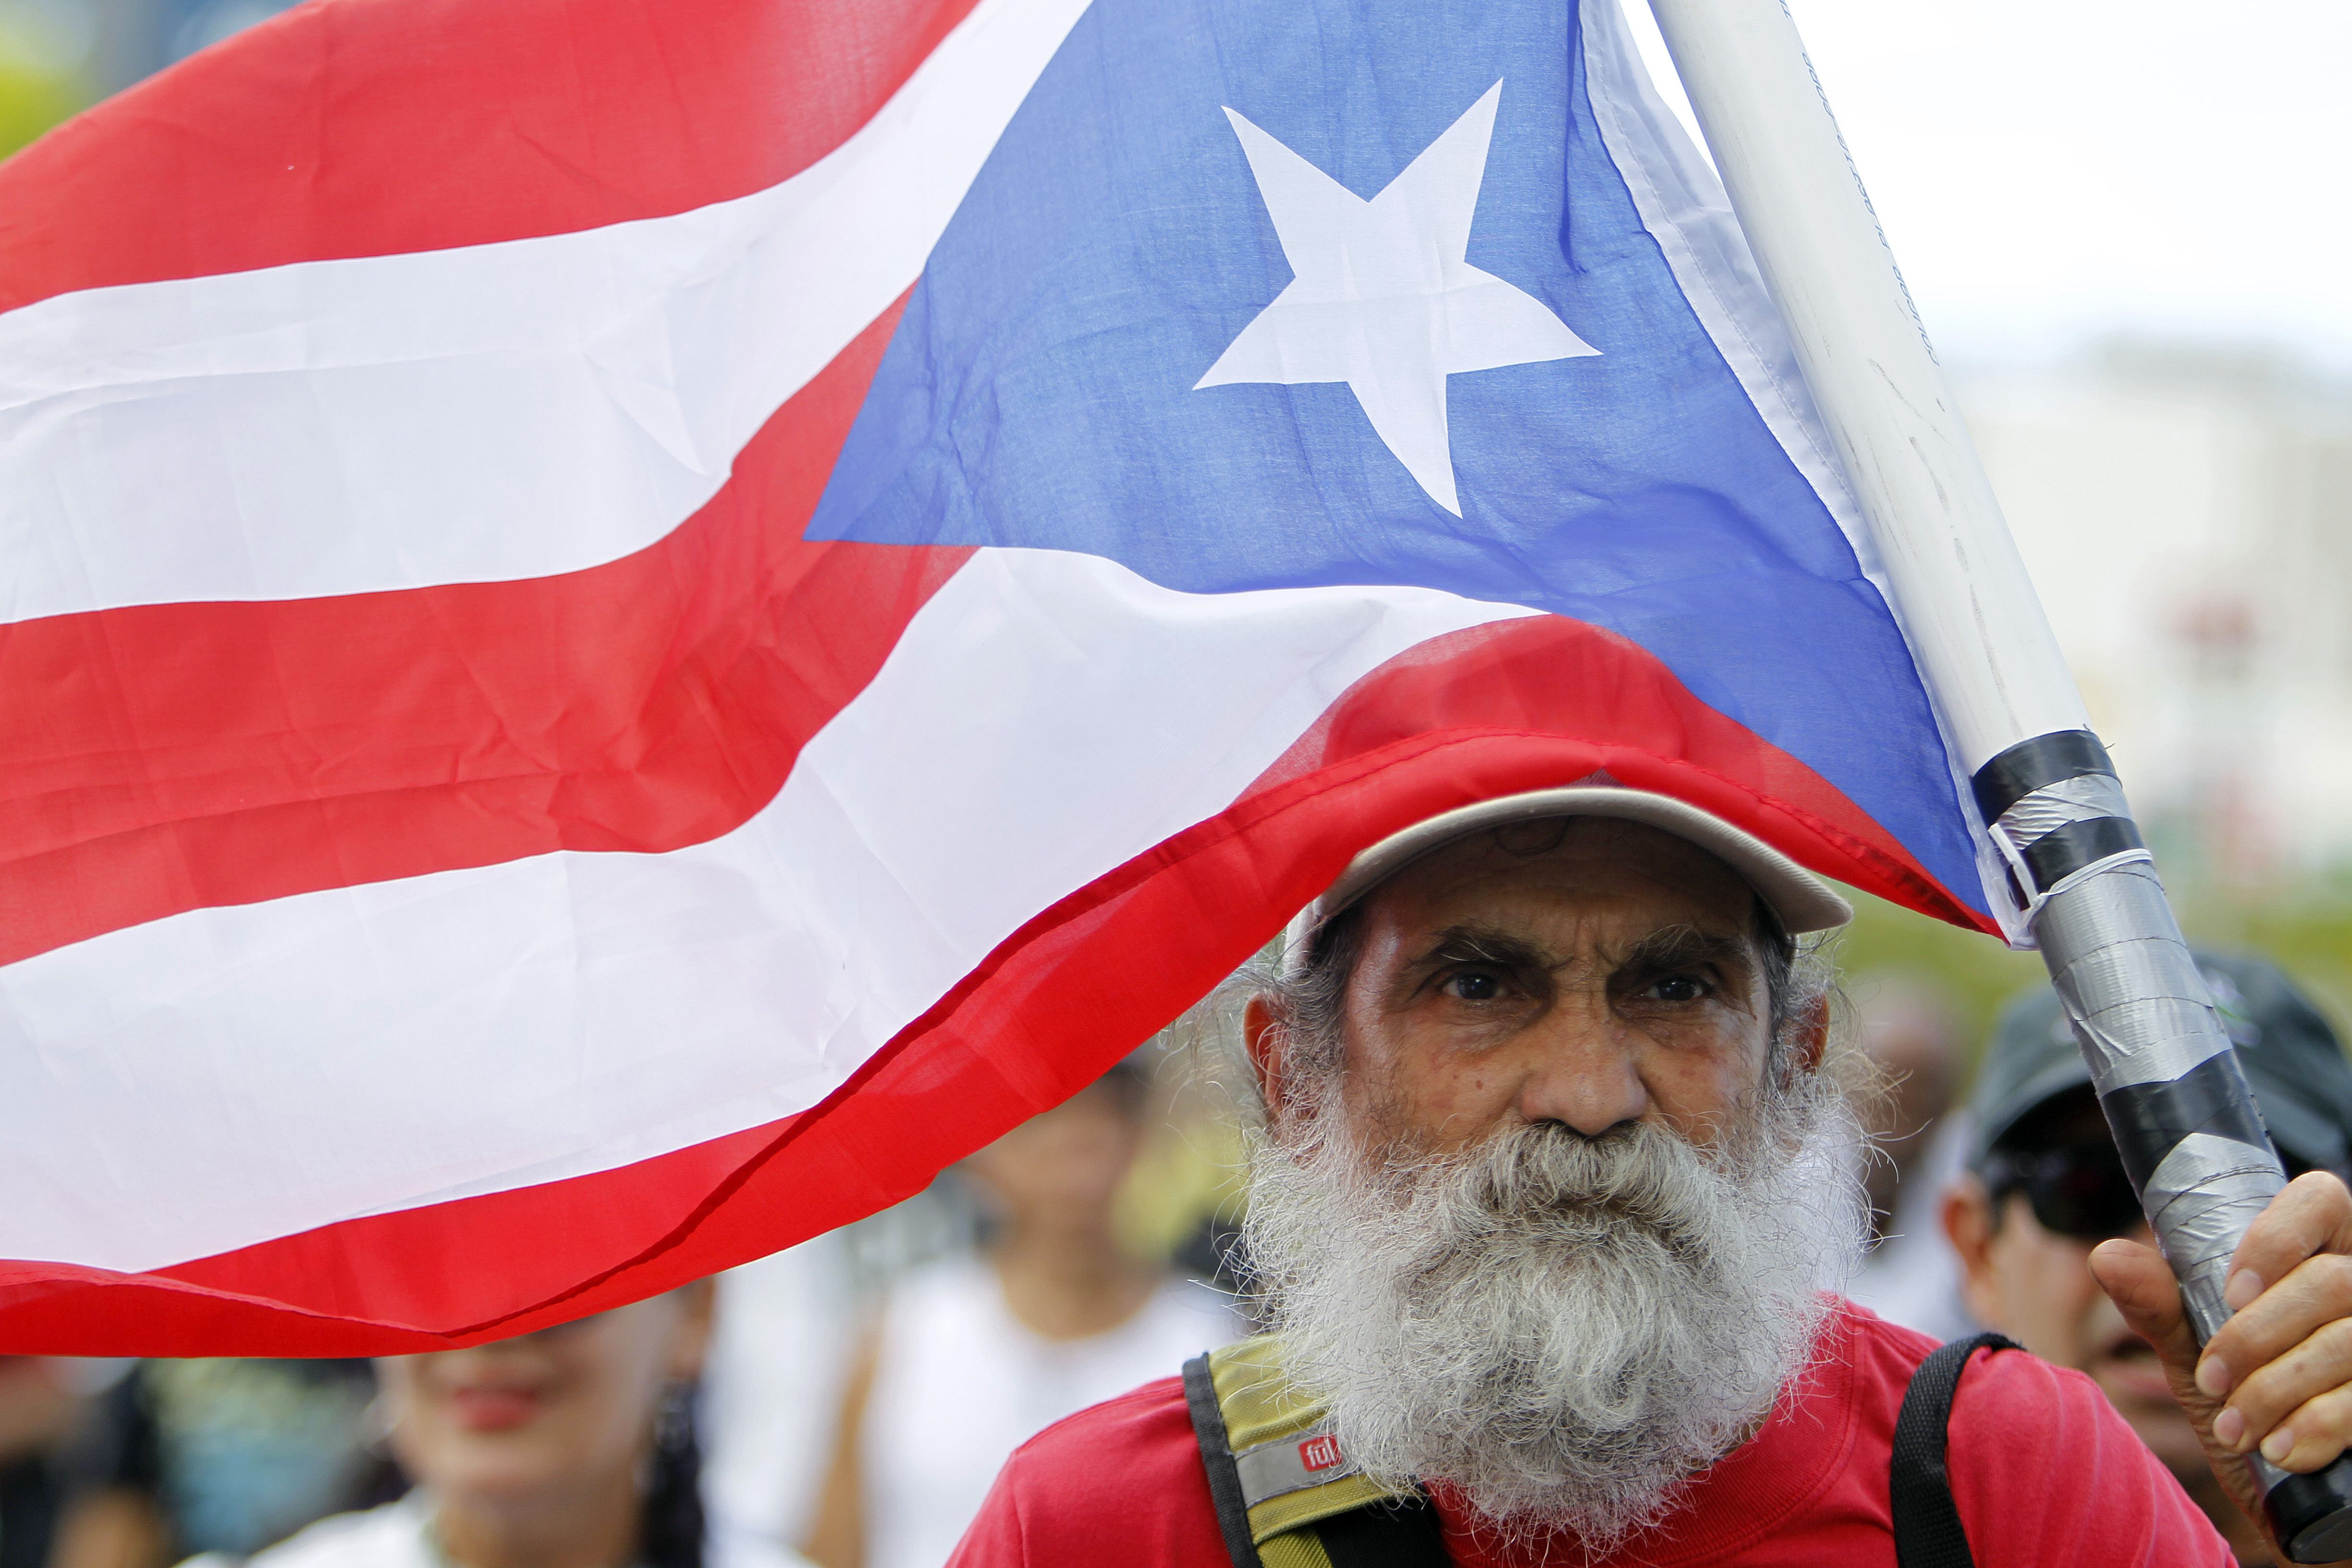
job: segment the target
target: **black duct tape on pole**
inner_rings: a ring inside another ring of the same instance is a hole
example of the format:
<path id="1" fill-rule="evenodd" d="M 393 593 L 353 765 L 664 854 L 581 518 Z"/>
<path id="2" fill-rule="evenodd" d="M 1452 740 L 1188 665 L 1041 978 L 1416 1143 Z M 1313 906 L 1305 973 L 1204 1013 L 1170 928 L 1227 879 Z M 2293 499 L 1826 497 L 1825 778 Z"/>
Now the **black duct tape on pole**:
<path id="1" fill-rule="evenodd" d="M 2111 761 L 2096 736 L 2087 731 L 2064 731 L 2039 736 L 2013 746 L 1980 767 L 1972 779 L 1972 790 L 1986 822 L 1997 822 L 2014 804 L 2033 792 L 2076 777 L 2094 774 L 2115 777 Z"/>
<path id="2" fill-rule="evenodd" d="M 2137 1188 L 2145 1193 L 2157 1177 L 2164 1159 L 2191 1135 L 2203 1135 L 2247 1147 L 2257 1164 L 2277 1163 L 2263 1123 L 2232 1052 L 2210 1058 L 2179 1078 L 2168 1082 L 2129 1084 L 2101 1097 L 2123 1161 Z"/>
<path id="3" fill-rule="evenodd" d="M 2229 1261 L 2246 1229 L 2286 1181 L 2258 1109 L 2157 876 L 2103 745 L 2087 731 L 2064 731 L 2020 742 L 1980 768 L 1972 781 L 1977 803 L 2025 899 L 2035 936 L 2153 1231 L 2181 1285 L 2183 1300 L 2200 1344 L 2230 1316 L 2223 1296 Z M 2329 1563 L 2352 1556 L 2352 1453 L 2312 1475 L 2293 1475 L 2250 1455 L 2275 1536 L 2294 1563 Z"/>

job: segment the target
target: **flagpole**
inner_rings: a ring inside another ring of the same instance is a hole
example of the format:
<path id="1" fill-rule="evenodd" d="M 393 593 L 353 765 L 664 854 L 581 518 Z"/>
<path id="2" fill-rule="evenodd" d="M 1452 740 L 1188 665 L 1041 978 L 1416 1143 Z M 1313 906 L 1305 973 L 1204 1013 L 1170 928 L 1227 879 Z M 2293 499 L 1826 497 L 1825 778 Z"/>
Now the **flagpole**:
<path id="1" fill-rule="evenodd" d="M 2285 1177 L 2103 748 L 2090 731 L 2080 699 L 1783 0 L 1650 0 L 1664 37 L 1855 497 L 1882 574 L 1950 746 L 1971 774 L 1975 802 L 2009 870 L 2017 906 L 2007 923 L 2039 944 L 2156 1236 L 2176 1273 L 2200 1342 L 2230 1316 L 2222 1293 L 2230 1256 Z M 2321 1563 L 2352 1555 L 2352 1454 L 2312 1476 L 2290 1475 L 2252 1456 L 2275 1534 L 2293 1561 Z"/>

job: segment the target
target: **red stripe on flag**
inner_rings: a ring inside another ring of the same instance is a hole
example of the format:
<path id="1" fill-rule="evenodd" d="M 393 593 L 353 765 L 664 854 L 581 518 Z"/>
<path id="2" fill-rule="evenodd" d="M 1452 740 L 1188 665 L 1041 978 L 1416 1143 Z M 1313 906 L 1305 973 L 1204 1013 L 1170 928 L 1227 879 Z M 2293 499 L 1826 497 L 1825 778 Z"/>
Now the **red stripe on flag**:
<path id="1" fill-rule="evenodd" d="M 1813 868 L 1933 915 L 1989 931 L 1805 766 L 1705 707 L 1644 651 L 1608 632 L 1548 616 L 1441 637 L 1373 671 L 1243 800 L 1041 912 L 815 1110 L 607 1173 L 342 1223 L 145 1276 L 30 1263 L 0 1267 L 0 1344 L 53 1353 L 367 1354 L 432 1349 L 512 1334 L 645 1297 L 861 1217 L 917 1191 L 940 1168 L 1076 1090 L 1191 1004 L 1261 946 L 1366 843 L 1437 812 L 1485 797 L 1569 782 L 1597 771 L 1713 805 Z"/>
<path id="2" fill-rule="evenodd" d="M 67 291 L 320 260 L 446 248 L 569 232 L 677 213 L 764 189 L 806 168 L 862 127 L 971 7 L 972 0 L 314 0 L 149 79 L 68 122 L 0 168 L 0 311 Z"/>
<path id="3" fill-rule="evenodd" d="M 0 626 L 0 963 L 180 911 L 516 859 L 562 849 L 662 851 L 709 840 L 738 826 L 778 792 L 803 744 L 870 680 L 916 611 L 971 552 L 805 542 L 801 537 L 903 307 L 903 299 L 767 422 L 716 498 L 661 542 L 618 562 L 556 577 L 302 601 L 140 606 Z"/>

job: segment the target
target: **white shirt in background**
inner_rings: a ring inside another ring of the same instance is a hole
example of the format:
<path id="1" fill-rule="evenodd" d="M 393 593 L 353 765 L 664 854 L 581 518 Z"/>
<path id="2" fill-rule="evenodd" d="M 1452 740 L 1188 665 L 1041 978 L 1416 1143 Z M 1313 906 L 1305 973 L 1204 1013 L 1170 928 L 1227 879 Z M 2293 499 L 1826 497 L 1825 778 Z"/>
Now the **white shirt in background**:
<path id="1" fill-rule="evenodd" d="M 708 1515 L 727 1526 L 783 1546 L 804 1539 L 835 1437 L 844 1387 L 856 1342 L 856 1300 L 844 1233 L 831 1231 L 786 1251 L 719 1275 L 715 1336 L 701 1381 L 702 1495 Z"/>
<path id="2" fill-rule="evenodd" d="M 369 1510 L 334 1515 L 246 1560 L 250 1568 L 453 1568 L 448 1559 L 436 1549 L 428 1528 L 432 1508 L 420 1492 L 413 1491 L 399 1500 Z M 750 1534 L 716 1529 L 705 1538 L 704 1568 L 812 1568 L 803 1558 Z M 181 1568 L 236 1568 L 237 1560 L 215 1552 L 189 1559 Z"/>
<path id="3" fill-rule="evenodd" d="M 877 1349 L 876 1373 L 864 1412 L 859 1453 L 864 1491 L 865 1568 L 941 1568 L 1012 1451 L 1047 1425 L 1146 1383 L 1180 1373 L 1183 1362 L 1238 1336 L 1244 1329 L 1228 1299 L 1205 1286 L 1181 1279 L 1163 1285 L 1132 1319 L 1108 1332 L 1076 1341 L 1048 1341 L 1019 1323 L 1006 1306 L 998 1276 L 984 1261 L 961 1258 L 912 1275 L 894 1291 L 884 1310 Z"/>

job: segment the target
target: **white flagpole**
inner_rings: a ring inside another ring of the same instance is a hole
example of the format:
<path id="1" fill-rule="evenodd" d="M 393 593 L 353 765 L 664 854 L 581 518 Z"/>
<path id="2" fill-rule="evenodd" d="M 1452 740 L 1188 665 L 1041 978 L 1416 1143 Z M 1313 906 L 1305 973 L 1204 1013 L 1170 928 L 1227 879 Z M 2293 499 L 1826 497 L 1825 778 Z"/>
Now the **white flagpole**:
<path id="1" fill-rule="evenodd" d="M 1657 0 L 1654 9 L 1763 276 L 1791 331 L 1799 362 L 1874 534 L 1907 638 L 1927 671 L 1942 722 L 1970 773 L 2021 738 L 2088 726 L 2082 702 L 1794 28 L 1778 0 Z"/>
<path id="2" fill-rule="evenodd" d="M 1974 783 L 1976 798 L 2085 1056 L 2117 1142 L 2202 1341 L 2228 1318 L 2221 1289 L 2237 1240 L 2285 1180 L 2253 1101 L 2042 609 L 1783 0 L 1652 0 L 1653 9 L 1763 277 L 1790 331 L 1800 366 L 1845 468 L 1938 720 Z M 2294 1562 L 2325 1563 L 2352 1556 L 2352 1454 L 2314 1476 L 2291 1476 L 2253 1457 L 2276 1537 Z"/>

